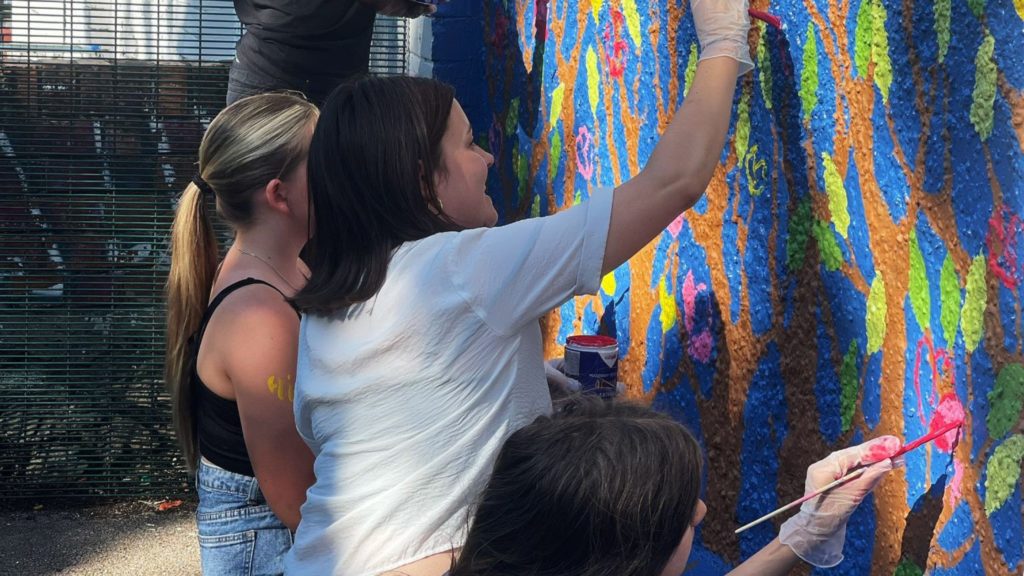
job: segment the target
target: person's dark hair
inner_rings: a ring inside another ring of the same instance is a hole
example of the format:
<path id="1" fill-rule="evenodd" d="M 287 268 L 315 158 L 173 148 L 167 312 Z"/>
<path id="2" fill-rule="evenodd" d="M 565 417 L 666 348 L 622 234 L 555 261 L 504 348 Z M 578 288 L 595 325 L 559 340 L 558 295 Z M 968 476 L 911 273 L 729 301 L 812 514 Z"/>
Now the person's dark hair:
<path id="1" fill-rule="evenodd" d="M 310 207 L 315 223 L 307 254 L 311 277 L 293 301 L 303 310 L 321 314 L 371 299 L 383 285 L 392 252 L 404 242 L 422 239 L 438 232 L 459 229 L 443 212 L 435 187 L 435 176 L 444 176 L 441 146 L 454 100 L 454 89 L 431 79 L 396 76 L 361 78 L 339 86 L 325 103 L 310 146 L 308 168 Z"/>
<path id="2" fill-rule="evenodd" d="M 572 405 L 566 414 L 541 418 L 511 435 L 498 455 L 491 478 L 480 498 L 466 542 L 449 576 L 659 576 L 691 523 L 700 493 L 703 455 L 695 439 L 682 425 L 667 416 L 636 405 L 598 402 Z"/>

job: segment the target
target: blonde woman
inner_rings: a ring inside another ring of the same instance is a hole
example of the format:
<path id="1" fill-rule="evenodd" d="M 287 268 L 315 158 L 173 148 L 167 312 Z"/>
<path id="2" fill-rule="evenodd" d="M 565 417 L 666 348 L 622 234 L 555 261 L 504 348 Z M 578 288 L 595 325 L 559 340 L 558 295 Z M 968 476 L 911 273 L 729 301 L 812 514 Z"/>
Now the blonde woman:
<path id="1" fill-rule="evenodd" d="M 308 274 L 298 255 L 308 238 L 309 223 L 305 160 L 318 112 L 314 105 L 293 94 L 269 93 L 242 99 L 222 111 L 212 122 L 199 148 L 199 171 L 181 197 L 173 225 L 171 268 L 167 288 L 168 316 L 166 379 L 172 391 L 174 420 L 189 465 L 195 473 L 199 502 L 197 518 L 203 574 L 281 574 L 283 554 L 289 550 L 307 488 L 313 483 L 313 456 L 296 432 L 292 408 L 299 316 L 288 300 L 304 286 Z M 234 242 L 218 265 L 218 246 L 207 211 L 210 200 L 215 200 L 218 214 L 235 230 Z"/>

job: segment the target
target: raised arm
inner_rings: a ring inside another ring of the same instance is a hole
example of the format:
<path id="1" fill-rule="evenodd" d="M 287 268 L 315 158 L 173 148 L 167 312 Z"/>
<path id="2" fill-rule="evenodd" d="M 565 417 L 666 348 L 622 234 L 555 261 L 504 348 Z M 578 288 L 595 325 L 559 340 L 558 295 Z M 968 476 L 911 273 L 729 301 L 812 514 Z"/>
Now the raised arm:
<path id="1" fill-rule="evenodd" d="M 677 216 L 697 202 L 706 189 L 719 159 L 729 124 L 737 76 L 752 69 L 747 40 L 749 20 L 746 0 L 691 0 L 691 7 L 701 48 L 701 58 L 691 87 L 682 105 L 660 139 L 644 169 L 634 178 L 624 183 L 616 190 L 602 270 L 606 273 L 622 264 L 660 233 Z"/>

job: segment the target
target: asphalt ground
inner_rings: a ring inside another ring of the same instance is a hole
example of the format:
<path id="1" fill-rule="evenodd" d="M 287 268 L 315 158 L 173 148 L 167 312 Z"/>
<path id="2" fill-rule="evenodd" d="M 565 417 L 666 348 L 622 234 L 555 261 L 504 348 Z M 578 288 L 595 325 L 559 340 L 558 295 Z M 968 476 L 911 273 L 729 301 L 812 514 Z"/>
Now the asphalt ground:
<path id="1" fill-rule="evenodd" d="M 0 575 L 34 576 L 39 575 L 128 576 L 192 576 L 200 574 L 198 545 L 194 518 L 195 504 L 187 501 L 161 512 L 159 501 L 125 501 L 101 503 L 87 506 L 46 502 L 40 504 L 22 503 L 0 507 Z"/>

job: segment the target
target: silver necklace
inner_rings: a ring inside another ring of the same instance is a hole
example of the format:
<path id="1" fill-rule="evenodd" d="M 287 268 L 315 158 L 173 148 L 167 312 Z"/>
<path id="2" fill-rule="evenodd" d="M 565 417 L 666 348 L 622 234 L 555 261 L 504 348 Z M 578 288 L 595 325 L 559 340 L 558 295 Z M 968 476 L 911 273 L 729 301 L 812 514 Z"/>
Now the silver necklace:
<path id="1" fill-rule="evenodd" d="M 298 290 L 272 263 L 256 254 L 242 249 L 233 244 L 231 247 L 240 253 L 254 258 L 268 266 L 293 292 L 298 292 Z"/>

